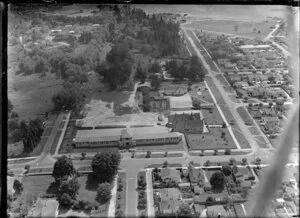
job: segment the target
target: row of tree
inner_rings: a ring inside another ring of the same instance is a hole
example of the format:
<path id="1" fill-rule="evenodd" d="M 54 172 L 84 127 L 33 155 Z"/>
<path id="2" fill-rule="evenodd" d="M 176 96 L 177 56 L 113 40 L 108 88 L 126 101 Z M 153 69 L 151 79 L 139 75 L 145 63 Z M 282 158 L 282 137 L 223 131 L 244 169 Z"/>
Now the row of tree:
<path id="1" fill-rule="evenodd" d="M 185 78 L 187 78 L 191 81 L 203 81 L 206 73 L 206 70 L 202 64 L 197 56 L 193 55 L 190 60 L 189 63 L 181 62 L 174 60 L 169 61 L 166 65 L 166 69 L 167 69 L 169 74 L 176 79 L 181 80 Z"/>
<path id="2" fill-rule="evenodd" d="M 38 118 L 34 119 L 30 119 L 28 123 L 23 120 L 19 121 L 18 119 L 10 119 L 8 122 L 8 133 L 9 131 L 8 138 L 9 142 L 13 143 L 17 142 L 22 141 L 24 146 L 24 152 L 31 152 L 37 145 L 38 144 L 43 133 L 43 127 L 42 120 Z"/>

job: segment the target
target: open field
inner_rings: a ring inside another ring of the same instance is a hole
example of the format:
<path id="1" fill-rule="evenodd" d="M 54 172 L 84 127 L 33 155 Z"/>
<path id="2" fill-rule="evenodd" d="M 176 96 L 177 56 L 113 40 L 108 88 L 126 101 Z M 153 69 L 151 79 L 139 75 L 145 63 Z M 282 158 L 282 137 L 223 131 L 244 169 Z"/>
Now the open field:
<path id="1" fill-rule="evenodd" d="M 251 148 L 251 147 L 248 141 L 245 137 L 241 132 L 239 128 L 237 128 L 237 126 L 236 125 L 233 129 L 232 127 L 233 133 L 235 135 L 236 139 L 239 143 L 241 148 Z M 237 129 L 239 129 L 239 131 L 235 130 Z"/>
<path id="2" fill-rule="evenodd" d="M 258 145 L 262 148 L 267 148 L 269 147 L 265 144 L 267 143 L 264 138 L 263 136 L 255 136 L 255 139 Z"/>
<path id="3" fill-rule="evenodd" d="M 230 148 L 235 149 L 236 147 L 234 142 L 228 130 L 223 128 L 210 128 L 210 133 L 208 134 L 190 134 L 186 135 L 187 143 L 188 145 L 190 150 L 208 150 L 223 149 Z M 223 131 L 225 134 L 225 139 L 220 137 Z"/>
<path id="4" fill-rule="evenodd" d="M 236 95 L 234 94 L 230 94 L 232 95 L 228 95 L 231 101 L 235 103 L 240 103 L 240 100 L 236 98 Z M 225 90 L 226 92 L 226 89 Z"/>
<path id="5" fill-rule="evenodd" d="M 211 114 L 210 111 L 205 109 L 202 109 L 201 111 L 206 124 L 211 125 L 222 125 L 224 122 L 217 108 L 215 107 L 211 110 L 212 112 Z"/>
<path id="6" fill-rule="evenodd" d="M 253 120 L 243 106 L 241 106 L 236 109 L 239 114 L 243 120 L 245 124 L 249 126 L 253 126 L 254 125 Z"/>
<path id="7" fill-rule="evenodd" d="M 14 107 L 14 111 L 18 113 L 22 119 L 34 118 L 38 115 L 45 114 L 43 113 L 48 112 L 53 108 L 53 104 L 51 100 L 52 95 L 56 93 L 62 86 L 63 80 L 57 79 L 52 75 L 47 75 L 41 78 L 38 74 L 26 75 L 17 75 L 12 72 L 8 72 L 8 96 L 12 103 Z"/>
<path id="8" fill-rule="evenodd" d="M 190 94 L 193 99 L 193 97 L 199 100 L 201 104 L 209 104 L 214 103 L 209 91 L 208 90 L 206 87 L 207 86 L 203 83 L 198 83 L 200 84 L 195 84 L 191 87 L 191 91 Z"/>
<path id="9" fill-rule="evenodd" d="M 191 98 L 189 94 L 184 94 L 186 95 L 175 97 L 176 96 L 171 96 L 169 97 L 170 101 L 170 105 L 171 109 L 186 109 L 191 108 L 193 107 Z"/>
<path id="10" fill-rule="evenodd" d="M 186 25 L 186 27 L 196 28 L 196 29 L 209 31 L 210 32 L 221 34 L 246 37 L 249 38 L 257 38 L 261 39 L 267 36 L 272 30 L 270 27 L 275 26 L 276 22 L 276 21 L 269 20 L 257 22 L 250 21 L 248 22 L 239 21 L 225 20 L 204 20 L 200 21 L 194 21 L 190 24 Z"/>
<path id="11" fill-rule="evenodd" d="M 256 126 L 250 126 L 252 127 L 248 127 L 248 128 L 252 135 L 260 135 L 261 134 L 259 130 L 258 130 Z"/>

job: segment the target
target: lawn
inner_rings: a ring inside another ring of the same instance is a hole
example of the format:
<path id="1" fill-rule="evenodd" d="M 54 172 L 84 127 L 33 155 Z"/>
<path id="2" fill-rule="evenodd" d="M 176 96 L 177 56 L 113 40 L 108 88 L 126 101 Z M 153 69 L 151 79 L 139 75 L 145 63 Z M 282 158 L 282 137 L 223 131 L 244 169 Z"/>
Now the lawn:
<path id="1" fill-rule="evenodd" d="M 235 103 L 240 103 L 240 100 L 236 98 L 236 95 L 234 94 L 230 95 L 228 95 L 231 101 Z M 224 87 L 225 91 L 226 91 L 226 90 Z"/>
<path id="2" fill-rule="evenodd" d="M 253 126 L 252 127 L 248 127 L 248 128 L 252 135 L 259 135 L 262 133 L 256 128 L 258 127 Z"/>
<path id="3" fill-rule="evenodd" d="M 272 20 L 258 22 L 248 21 L 242 21 L 222 20 L 206 20 L 202 21 L 194 21 L 190 24 L 186 26 L 191 26 L 198 29 L 204 30 L 221 34 L 236 35 L 253 38 L 257 38 L 261 39 L 267 36 L 267 35 L 273 30 L 269 28 L 277 23 L 274 21 L 270 21 Z M 256 28 L 256 31 L 254 32 L 254 28 Z M 234 27 L 237 26 L 236 28 Z"/>
<path id="4" fill-rule="evenodd" d="M 238 129 L 236 125 L 233 129 L 232 127 L 233 133 L 234 134 L 236 139 L 239 143 L 241 148 L 251 148 L 251 147 L 248 141 L 245 137 L 241 132 L 239 128 Z"/>
<path id="5" fill-rule="evenodd" d="M 229 129 L 221 128 L 210 128 L 210 133 L 198 134 L 188 134 L 186 135 L 187 143 L 189 147 L 190 150 L 208 150 L 223 149 L 230 148 L 235 150 L 236 146 L 228 130 Z M 225 139 L 220 137 L 223 131 L 225 134 Z"/>
<path id="6" fill-rule="evenodd" d="M 192 100 L 189 94 L 186 94 L 182 96 L 171 96 L 169 97 L 170 103 L 170 107 L 173 109 L 186 109 L 191 108 L 193 107 L 192 102 Z"/>
<path id="7" fill-rule="evenodd" d="M 255 136 L 255 139 L 258 144 L 261 148 L 267 148 L 269 147 L 265 144 L 267 143 L 264 137 L 262 136 Z"/>
<path id="8" fill-rule="evenodd" d="M 225 122 L 224 121 L 221 116 L 217 108 L 215 106 L 211 111 L 213 112 L 211 113 L 210 114 L 209 110 L 203 109 L 200 111 L 202 112 L 205 123 L 209 125 L 221 125 Z"/>
<path id="9" fill-rule="evenodd" d="M 173 144 L 157 145 L 149 145 L 137 146 L 134 148 L 138 151 L 145 151 L 143 152 L 150 151 L 171 151 L 169 150 L 176 151 L 180 151 L 184 150 L 183 143 L 183 141 L 181 141 L 177 144 Z"/>
<path id="10" fill-rule="evenodd" d="M 205 77 L 205 80 L 210 88 L 212 93 L 214 96 L 218 104 L 226 104 L 223 98 L 218 90 L 211 77 Z"/>
<path id="11" fill-rule="evenodd" d="M 191 96 L 196 98 L 197 99 L 201 101 L 199 102 L 205 104 L 210 103 L 208 104 L 214 103 L 214 102 L 210 94 L 210 93 L 206 87 L 206 85 L 204 84 L 197 84 L 192 87 L 192 91 L 190 93 Z"/>
<path id="12" fill-rule="evenodd" d="M 243 120 L 245 124 L 249 126 L 253 126 L 254 125 L 252 117 L 250 117 L 250 116 L 243 106 L 242 106 L 240 107 L 239 107 L 236 109 L 239 114 Z"/>

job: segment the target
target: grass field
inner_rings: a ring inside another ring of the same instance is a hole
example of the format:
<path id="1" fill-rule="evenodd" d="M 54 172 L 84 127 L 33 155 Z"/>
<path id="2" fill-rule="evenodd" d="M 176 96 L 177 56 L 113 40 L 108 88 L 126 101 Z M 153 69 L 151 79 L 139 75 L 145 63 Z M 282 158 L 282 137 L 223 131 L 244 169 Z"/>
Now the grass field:
<path id="1" fill-rule="evenodd" d="M 252 135 L 260 135 L 261 134 L 259 130 L 258 130 L 256 126 L 251 126 L 253 127 L 248 127 L 248 128 Z"/>
<path id="2" fill-rule="evenodd" d="M 233 101 L 235 103 L 240 103 L 240 99 L 239 101 L 233 93 L 232 95 L 228 95 L 231 101 Z M 226 91 L 226 90 L 225 89 L 225 91 Z"/>
<path id="3" fill-rule="evenodd" d="M 269 147 L 265 144 L 267 143 L 264 138 L 263 136 L 255 136 L 255 139 L 258 145 L 262 148 L 267 148 Z"/>
<path id="4" fill-rule="evenodd" d="M 243 106 L 242 106 L 240 107 L 239 107 L 236 109 L 239 114 L 243 120 L 245 124 L 249 126 L 253 126 L 254 125 L 253 120 Z"/>
<path id="5" fill-rule="evenodd" d="M 224 149 L 228 148 L 235 149 L 236 147 L 234 142 L 228 130 L 227 129 L 219 128 L 210 128 L 210 133 L 208 134 L 192 134 L 186 135 L 187 142 L 190 150 L 207 150 Z M 220 137 L 223 131 L 225 134 L 225 139 Z"/>
<path id="6" fill-rule="evenodd" d="M 226 104 L 224 100 L 221 95 L 216 86 L 212 80 L 212 78 L 210 77 L 205 77 L 205 80 L 210 88 L 218 104 Z"/>
<path id="7" fill-rule="evenodd" d="M 55 78 L 53 75 L 46 74 L 48 75 L 41 77 L 37 74 L 27 75 L 18 75 L 12 71 L 8 71 L 8 96 L 12 103 L 14 107 L 14 111 L 18 113 L 22 119 L 34 118 L 38 115 L 48 112 L 53 108 L 53 104 L 51 100 L 52 95 L 58 91 L 62 86 L 63 81 Z"/>
<path id="8" fill-rule="evenodd" d="M 185 26 L 190 27 L 208 31 L 213 33 L 224 34 L 240 36 L 251 38 L 257 38 L 261 39 L 267 36 L 267 35 L 273 30 L 269 28 L 277 23 L 275 21 L 267 20 L 269 21 L 253 22 L 234 21 L 230 20 L 205 20 L 201 21 L 194 21 L 190 24 L 189 24 Z M 254 33 L 254 29 L 255 27 L 256 31 Z"/>
<path id="9" fill-rule="evenodd" d="M 211 125 L 222 125 L 224 122 L 217 108 L 215 106 L 212 110 L 212 113 L 209 112 L 209 110 L 203 109 L 201 110 L 206 124 Z"/>
<path id="10" fill-rule="evenodd" d="M 217 74 L 216 77 L 221 83 L 223 86 L 224 90 L 228 93 L 233 94 L 234 92 L 233 88 L 232 88 L 225 78 L 222 74 Z"/>
<path id="11" fill-rule="evenodd" d="M 231 129 L 233 129 L 233 133 L 235 136 L 240 145 L 241 148 L 251 148 L 251 147 L 248 141 L 245 137 L 241 132 L 240 129 L 235 126 L 235 127 Z M 239 131 L 235 130 L 238 129 L 239 129 Z"/>
<path id="12" fill-rule="evenodd" d="M 62 132 L 62 130 L 57 130 L 56 133 L 55 138 L 51 147 L 50 152 L 52 154 L 54 154 L 57 146 L 58 144 L 58 142 Z"/>

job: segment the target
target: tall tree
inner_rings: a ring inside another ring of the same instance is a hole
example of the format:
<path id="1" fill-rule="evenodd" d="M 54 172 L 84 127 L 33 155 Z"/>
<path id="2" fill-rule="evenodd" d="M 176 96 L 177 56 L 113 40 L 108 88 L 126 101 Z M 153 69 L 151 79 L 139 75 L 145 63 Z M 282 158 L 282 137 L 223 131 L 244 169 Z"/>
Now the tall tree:
<path id="1" fill-rule="evenodd" d="M 103 183 L 99 184 L 98 189 L 97 187 L 97 192 L 96 199 L 99 203 L 103 204 L 108 202 L 110 200 L 111 196 L 111 189 L 110 184 L 105 182 L 106 183 Z"/>
<path id="2" fill-rule="evenodd" d="M 218 190 L 223 190 L 225 185 L 225 178 L 224 174 L 220 171 L 217 171 L 213 173 L 210 179 L 210 183 L 213 189 Z"/>
<path id="3" fill-rule="evenodd" d="M 80 185 L 78 181 L 77 177 L 73 176 L 72 178 L 68 178 L 62 181 L 59 188 L 60 197 L 62 197 L 63 194 L 68 194 L 71 198 L 75 200 L 79 190 L 80 186 Z"/>
<path id="4" fill-rule="evenodd" d="M 64 155 L 63 156 L 58 158 L 54 165 L 52 176 L 55 178 L 56 182 L 61 182 L 64 177 L 73 175 L 75 173 L 75 169 L 73 165 L 72 160 Z"/>
<path id="5" fill-rule="evenodd" d="M 97 153 L 94 157 L 91 164 L 93 172 L 99 182 L 111 182 L 114 178 L 117 173 L 120 162 L 121 157 L 119 153 L 119 152 L 108 151 L 106 152 Z"/>

